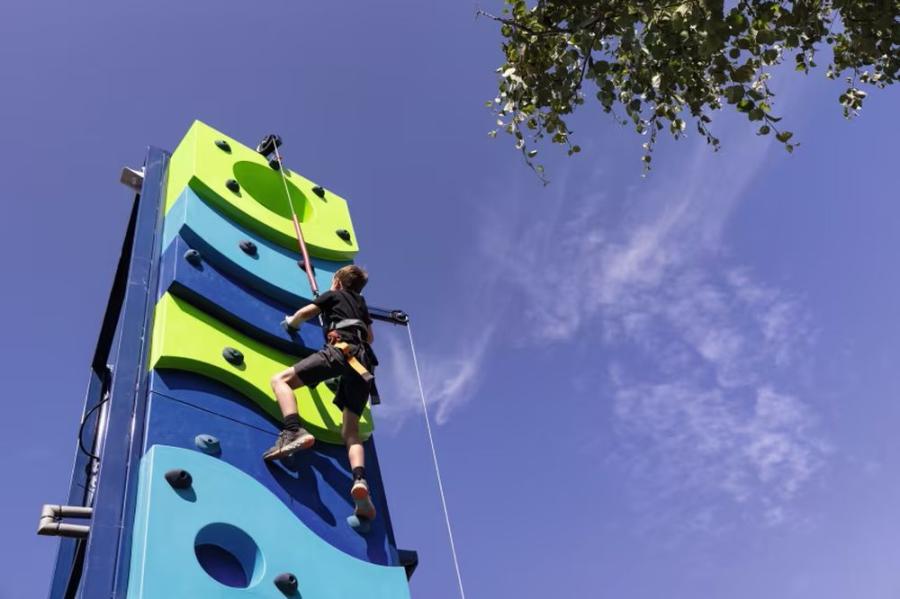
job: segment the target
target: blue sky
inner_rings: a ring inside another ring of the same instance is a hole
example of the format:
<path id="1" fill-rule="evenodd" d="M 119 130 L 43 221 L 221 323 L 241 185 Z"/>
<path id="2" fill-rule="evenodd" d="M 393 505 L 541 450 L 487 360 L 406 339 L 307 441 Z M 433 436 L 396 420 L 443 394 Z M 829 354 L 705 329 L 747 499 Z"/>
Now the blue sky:
<path id="1" fill-rule="evenodd" d="M 900 595 L 900 484 L 892 474 L 900 464 L 898 383 L 900 278 L 895 267 L 900 213 L 896 180 L 897 90 L 871 94 L 860 119 L 847 124 L 836 105 L 840 90 L 819 75 L 775 79 L 786 123 L 802 144 L 791 157 L 736 118 L 715 119 L 725 149 L 713 155 L 698 138 L 660 143 L 650 178 L 640 178 L 640 139 L 589 109 L 573 123 L 584 151 L 574 159 L 542 149 L 553 184 L 544 189 L 521 163 L 508 140 L 488 140 L 493 120 L 482 105 L 494 95 L 493 69 L 500 63 L 498 32 L 467 3 L 382 2 L 375 5 L 281 2 L 256 5 L 202 1 L 190 3 L 23 3 L 5 6 L 0 24 L 0 171 L 3 181 L 0 377 L 4 386 L 3 450 L 4 565 L 0 597 L 14 599 L 43 596 L 57 543 L 34 535 L 39 506 L 64 499 L 90 360 L 127 217 L 129 193 L 116 182 L 121 165 L 140 165 L 146 144 L 172 149 L 195 117 L 249 143 L 271 130 L 282 133 L 285 159 L 295 169 L 350 199 L 364 264 L 371 270 L 370 302 L 412 313 L 468 597 L 536 597 L 887 599 Z M 379 446 L 398 540 L 422 555 L 412 588 L 416 597 L 454 598 L 454 580 L 404 330 L 379 331 L 383 404 L 376 412 Z"/>

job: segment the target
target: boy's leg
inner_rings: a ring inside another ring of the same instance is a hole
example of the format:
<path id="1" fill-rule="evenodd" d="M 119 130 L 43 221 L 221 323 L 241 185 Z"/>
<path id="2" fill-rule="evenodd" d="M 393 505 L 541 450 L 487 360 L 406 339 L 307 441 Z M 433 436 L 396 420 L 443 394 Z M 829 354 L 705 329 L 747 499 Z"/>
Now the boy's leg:
<path id="1" fill-rule="evenodd" d="M 348 408 L 344 408 L 343 412 L 342 433 L 348 452 L 348 456 L 351 468 L 354 472 L 354 479 L 360 478 L 364 478 L 364 467 L 365 464 L 364 449 L 359 436 L 359 421 L 360 417 Z M 356 476 L 361 473 L 363 476 Z"/>
<path id="2" fill-rule="evenodd" d="M 294 390 L 304 385 L 293 367 L 278 373 L 271 378 L 270 383 L 284 419 L 282 430 L 277 439 L 275 445 L 263 454 L 263 458 L 268 461 L 284 458 L 299 450 L 311 448 L 315 441 L 314 437 L 303 428 L 298 412 Z"/>
<path id="3" fill-rule="evenodd" d="M 285 421 L 291 416 L 295 416 L 299 419 L 294 390 L 304 386 L 304 383 L 300 380 L 293 367 L 275 374 L 270 380 L 270 384 L 282 414 Z"/>
<path id="4" fill-rule="evenodd" d="M 359 416 L 348 408 L 344 408 L 343 413 L 342 434 L 347 448 L 349 460 L 353 475 L 353 482 L 351 490 L 351 495 L 356 505 L 355 510 L 356 515 L 370 520 L 374 519 L 376 514 L 375 507 L 371 500 L 368 486 L 365 476 L 365 452 L 359 434 Z"/>

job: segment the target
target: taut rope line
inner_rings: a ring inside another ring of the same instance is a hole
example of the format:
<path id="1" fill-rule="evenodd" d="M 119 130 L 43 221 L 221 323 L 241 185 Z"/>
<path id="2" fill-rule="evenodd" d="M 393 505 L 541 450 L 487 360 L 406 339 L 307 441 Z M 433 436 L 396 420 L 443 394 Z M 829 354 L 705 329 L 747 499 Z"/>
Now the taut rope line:
<path id="1" fill-rule="evenodd" d="M 450 546 L 461 599 L 465 599 L 465 596 L 456 549 L 441 475 L 425 396 L 410 323 L 408 321 L 407 328 L 422 407 L 432 454 L 434 467 L 436 475 Z"/>

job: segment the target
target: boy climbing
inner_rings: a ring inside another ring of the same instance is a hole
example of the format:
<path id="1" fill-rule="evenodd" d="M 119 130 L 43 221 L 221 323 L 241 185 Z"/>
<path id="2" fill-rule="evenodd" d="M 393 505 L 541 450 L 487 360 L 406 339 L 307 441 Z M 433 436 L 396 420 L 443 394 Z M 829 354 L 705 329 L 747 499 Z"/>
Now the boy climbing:
<path id="1" fill-rule="evenodd" d="M 264 453 L 263 458 L 267 461 L 277 460 L 313 446 L 315 438 L 303 428 L 298 412 L 294 390 L 304 386 L 314 387 L 323 381 L 341 376 L 333 403 L 342 411 L 342 436 L 346 445 L 353 476 L 351 495 L 356 504 L 355 515 L 371 521 L 375 516 L 375 507 L 371 501 L 364 468 L 365 455 L 359 434 L 359 421 L 370 395 L 373 368 L 377 363 L 370 347 L 374 338 L 371 326 L 372 321 L 364 297 L 360 294 L 368 279 L 367 273 L 357 265 L 348 265 L 339 269 L 333 276 L 331 288 L 284 320 L 282 324 L 289 330 L 297 330 L 302 323 L 321 314 L 327 335 L 327 344 L 320 350 L 271 378 L 271 385 L 283 416 L 283 428 L 274 446 Z"/>

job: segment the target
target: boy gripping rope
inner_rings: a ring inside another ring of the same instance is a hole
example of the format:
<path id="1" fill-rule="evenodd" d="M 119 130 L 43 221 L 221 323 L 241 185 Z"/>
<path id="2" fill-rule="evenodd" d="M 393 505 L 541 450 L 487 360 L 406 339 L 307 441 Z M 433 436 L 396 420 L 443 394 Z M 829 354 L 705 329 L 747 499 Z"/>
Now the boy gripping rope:
<path id="1" fill-rule="evenodd" d="M 304 386 L 314 387 L 323 381 L 341 376 L 334 402 L 342 411 L 342 436 L 345 442 L 353 475 L 351 494 L 356 504 L 355 515 L 370 520 L 375 518 L 375 508 L 370 498 L 364 467 L 365 455 L 359 435 L 359 421 L 370 395 L 373 368 L 377 363 L 370 346 L 374 339 L 367 304 L 361 292 L 368 280 L 368 274 L 357 265 L 348 265 L 339 269 L 334 275 L 330 289 L 285 319 L 282 324 L 290 330 L 297 330 L 302 323 L 321 314 L 327 334 L 327 344 L 320 350 L 271 378 L 271 385 L 283 416 L 283 428 L 274 446 L 264 453 L 263 457 L 267 462 L 287 457 L 297 451 L 311 448 L 315 441 L 314 437 L 303 428 L 298 412 L 294 390 Z"/>

